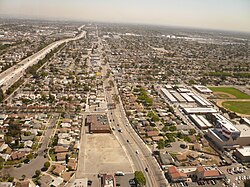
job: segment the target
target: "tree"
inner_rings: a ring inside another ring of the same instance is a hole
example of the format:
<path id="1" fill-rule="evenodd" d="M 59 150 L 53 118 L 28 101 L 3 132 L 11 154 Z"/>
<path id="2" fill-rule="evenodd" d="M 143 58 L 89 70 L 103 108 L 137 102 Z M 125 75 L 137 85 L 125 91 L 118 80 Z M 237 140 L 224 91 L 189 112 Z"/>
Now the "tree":
<path id="1" fill-rule="evenodd" d="M 142 171 L 135 171 L 134 176 L 136 183 L 140 186 L 146 185 L 146 179 Z"/>
<path id="2" fill-rule="evenodd" d="M 162 139 L 160 139 L 157 144 L 158 145 L 157 148 L 159 149 L 163 149 L 165 146 L 165 141 Z"/>
<path id="3" fill-rule="evenodd" d="M 196 130 L 195 129 L 191 129 L 188 131 L 190 135 L 192 135 L 196 133 Z"/>
<path id="4" fill-rule="evenodd" d="M 22 176 L 23 181 L 26 177 L 26 175 L 24 173 Z"/>
<path id="5" fill-rule="evenodd" d="M 2 90 L 2 88 L 0 88 L 0 101 L 1 103 L 4 99 L 4 94 Z"/>
<path id="6" fill-rule="evenodd" d="M 175 126 L 170 126 L 169 129 L 169 131 L 176 131 L 177 129 L 177 127 Z"/>
<path id="7" fill-rule="evenodd" d="M 66 155 L 66 159 L 65 157 L 66 165 L 68 163 L 69 159 L 69 155 L 67 153 Z"/>
<path id="8" fill-rule="evenodd" d="M 49 163 L 48 161 L 44 163 L 44 168 L 48 169 L 50 166 L 50 161 Z"/>
<path id="9" fill-rule="evenodd" d="M 41 173 L 41 171 L 40 170 L 36 170 L 35 173 L 36 177 L 39 177 Z"/>
<path id="10" fill-rule="evenodd" d="M 250 187 L 250 180 L 249 179 L 244 182 L 244 187 Z"/>

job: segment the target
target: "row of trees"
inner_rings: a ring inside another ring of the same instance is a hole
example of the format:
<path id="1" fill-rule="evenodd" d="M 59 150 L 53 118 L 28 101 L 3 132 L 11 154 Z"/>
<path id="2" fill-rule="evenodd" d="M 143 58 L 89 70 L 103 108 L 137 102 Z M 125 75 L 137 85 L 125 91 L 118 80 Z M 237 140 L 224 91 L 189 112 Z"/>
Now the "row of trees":
<path id="1" fill-rule="evenodd" d="M 63 48 L 65 44 L 63 43 L 53 50 L 52 50 L 47 54 L 46 55 L 43 59 L 39 60 L 38 63 L 34 64 L 34 65 L 29 67 L 26 69 L 26 73 L 31 74 L 34 76 L 37 74 L 37 70 L 43 65 L 57 52 Z"/>
<path id="2" fill-rule="evenodd" d="M 17 81 L 10 87 L 6 90 L 6 94 L 8 95 L 12 94 L 15 90 L 23 84 L 24 80 L 21 78 Z"/>
<path id="3" fill-rule="evenodd" d="M 223 77 L 228 77 L 243 78 L 250 78 L 250 73 L 246 72 L 232 72 L 234 73 L 226 72 L 211 72 L 204 74 L 208 76 Z"/>

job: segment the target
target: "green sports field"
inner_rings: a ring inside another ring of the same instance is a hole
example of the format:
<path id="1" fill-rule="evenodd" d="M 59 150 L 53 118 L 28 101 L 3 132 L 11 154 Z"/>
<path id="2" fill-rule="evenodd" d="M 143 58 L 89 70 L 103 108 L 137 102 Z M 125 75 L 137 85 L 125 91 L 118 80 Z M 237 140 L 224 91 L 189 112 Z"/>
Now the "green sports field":
<path id="1" fill-rule="evenodd" d="M 237 113 L 242 114 L 250 115 L 250 101 L 226 101 L 222 103 L 222 106 L 225 107 L 225 108 Z"/>
<path id="2" fill-rule="evenodd" d="M 214 92 L 222 92 L 230 94 L 234 96 L 238 99 L 250 99 L 250 95 L 246 94 L 235 88 L 231 87 L 207 87 L 210 89 Z"/>

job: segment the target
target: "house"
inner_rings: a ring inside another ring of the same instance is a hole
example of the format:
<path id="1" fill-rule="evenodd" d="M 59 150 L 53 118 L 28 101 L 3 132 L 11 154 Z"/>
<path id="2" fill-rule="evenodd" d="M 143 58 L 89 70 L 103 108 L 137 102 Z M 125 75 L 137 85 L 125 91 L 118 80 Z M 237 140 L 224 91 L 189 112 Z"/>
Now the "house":
<path id="1" fill-rule="evenodd" d="M 21 159 L 25 157 L 25 153 L 24 152 L 20 152 L 16 151 L 15 153 L 14 151 L 11 155 L 11 159 L 13 160 L 17 160 Z"/>
<path id="2" fill-rule="evenodd" d="M 152 136 L 152 141 L 157 142 L 158 142 L 162 139 L 164 138 L 161 136 L 154 136 L 153 138 Z"/>
<path id="3" fill-rule="evenodd" d="M 16 183 L 16 187 L 31 187 L 30 181 L 26 180 L 27 181 L 20 181 Z"/>
<path id="4" fill-rule="evenodd" d="M 65 166 L 58 164 L 53 166 L 55 166 L 55 167 L 53 171 L 51 172 L 54 174 L 60 176 L 63 174 L 66 168 Z"/>
<path id="5" fill-rule="evenodd" d="M 65 161 L 67 153 L 63 152 L 65 153 L 57 153 L 56 156 L 56 160 L 59 161 Z"/>
<path id="6" fill-rule="evenodd" d="M 41 187 L 45 187 L 50 186 L 51 182 L 52 184 L 53 178 L 49 175 L 43 175 L 41 176 L 39 182 L 40 180 Z"/>
<path id="7" fill-rule="evenodd" d="M 169 177 L 169 179 L 173 182 L 177 182 L 186 181 L 188 177 L 187 174 L 184 173 L 179 171 L 177 168 L 178 167 L 172 166 L 168 168 L 168 173 L 167 173 Z"/>
<path id="8" fill-rule="evenodd" d="M 68 182 L 70 179 L 72 175 L 72 173 L 68 172 L 64 172 L 61 177 L 63 178 L 64 182 Z"/>
<path id="9" fill-rule="evenodd" d="M 67 167 L 71 170 L 76 171 L 77 167 L 77 163 L 75 159 L 69 159 L 68 164 L 67 162 Z"/>
<path id="10" fill-rule="evenodd" d="M 24 147 L 28 147 L 31 148 L 33 144 L 33 141 L 29 140 L 24 142 Z"/>
<path id="11" fill-rule="evenodd" d="M 62 146 L 56 146 L 54 147 L 55 151 L 53 152 L 58 153 L 68 152 L 68 149 Z"/>
<path id="12" fill-rule="evenodd" d="M 159 135 L 159 132 L 157 131 L 148 131 L 147 134 L 148 137 L 155 137 Z"/>
<path id="13" fill-rule="evenodd" d="M 0 182 L 0 187 L 13 187 L 13 186 L 12 182 Z"/>

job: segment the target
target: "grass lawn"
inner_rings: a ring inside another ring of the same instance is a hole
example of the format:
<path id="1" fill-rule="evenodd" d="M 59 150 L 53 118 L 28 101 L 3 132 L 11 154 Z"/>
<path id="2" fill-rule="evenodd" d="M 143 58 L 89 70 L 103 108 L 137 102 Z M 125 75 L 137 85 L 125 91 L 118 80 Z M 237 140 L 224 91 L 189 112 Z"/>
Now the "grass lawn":
<path id="1" fill-rule="evenodd" d="M 214 92 L 222 92 L 227 93 L 233 95 L 238 99 L 250 99 L 250 95 L 246 94 L 235 88 L 231 87 L 209 87 L 209 89 L 210 89 Z"/>
<path id="2" fill-rule="evenodd" d="M 234 112 L 242 114 L 250 115 L 250 101 L 226 101 L 222 103 L 223 107 L 224 107 Z"/>

